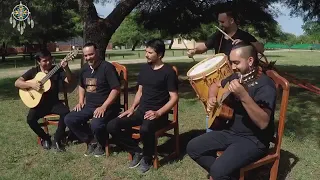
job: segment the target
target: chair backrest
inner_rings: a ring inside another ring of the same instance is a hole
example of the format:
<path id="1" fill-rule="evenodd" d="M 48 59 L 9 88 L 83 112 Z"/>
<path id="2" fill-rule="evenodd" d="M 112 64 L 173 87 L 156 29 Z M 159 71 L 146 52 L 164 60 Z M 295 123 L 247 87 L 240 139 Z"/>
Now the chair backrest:
<path id="1" fill-rule="evenodd" d="M 178 103 L 179 105 L 178 101 L 175 106 L 173 108 L 169 113 L 169 114 L 173 114 L 173 120 L 172 121 L 176 123 L 178 123 Z M 174 66 L 172 66 L 177 76 L 178 76 L 178 69 Z"/>
<path id="2" fill-rule="evenodd" d="M 277 90 L 277 99 L 280 91 L 281 89 L 282 91 L 281 100 L 279 117 L 278 128 L 277 132 L 274 138 L 273 142 L 275 145 L 275 149 L 276 153 L 280 154 L 282 138 L 284 131 L 284 130 L 286 115 L 287 108 L 289 95 L 289 91 L 290 87 L 289 88 L 289 83 L 286 79 L 279 75 L 276 71 L 272 70 L 267 70 L 266 73 L 275 83 Z"/>
<path id="3" fill-rule="evenodd" d="M 115 67 L 118 73 L 120 78 L 121 86 L 120 100 L 121 108 L 123 108 L 124 111 L 128 110 L 128 73 L 127 68 L 123 65 L 120 64 L 116 62 L 112 62 L 112 63 Z M 121 93 L 123 93 L 123 103 L 121 103 Z"/>

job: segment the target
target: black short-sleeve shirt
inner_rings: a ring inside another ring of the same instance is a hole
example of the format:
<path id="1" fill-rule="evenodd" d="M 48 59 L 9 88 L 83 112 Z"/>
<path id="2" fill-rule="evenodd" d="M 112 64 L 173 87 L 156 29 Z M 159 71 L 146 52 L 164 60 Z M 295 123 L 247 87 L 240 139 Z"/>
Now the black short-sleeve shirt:
<path id="1" fill-rule="evenodd" d="M 140 100 L 139 109 L 143 112 L 150 110 L 154 110 L 154 111 L 158 110 L 162 107 L 168 102 L 170 97 L 169 92 L 178 92 L 178 78 L 172 66 L 168 64 L 164 64 L 160 69 L 155 70 L 148 64 L 143 64 L 140 71 L 137 84 L 142 86 L 142 95 Z"/>
<path id="2" fill-rule="evenodd" d="M 232 108 L 234 109 L 234 113 L 233 118 L 230 122 L 230 130 L 237 134 L 245 136 L 255 141 L 258 140 L 267 146 L 270 141 L 271 141 L 274 134 L 274 114 L 276 102 L 276 88 L 274 83 L 266 74 L 261 74 L 261 76 L 256 80 L 257 84 L 248 88 L 248 92 L 251 98 L 262 108 L 268 109 L 272 112 L 269 123 L 266 129 L 262 130 L 252 121 L 244 108 L 242 104 L 238 99 L 234 97 L 232 93 L 228 96 L 233 100 Z M 228 83 L 226 82 L 230 82 L 234 79 L 238 78 L 237 74 L 233 74 L 220 82 L 223 87 Z"/>
<path id="3" fill-rule="evenodd" d="M 216 54 L 221 53 L 225 53 L 228 57 L 230 53 L 233 45 L 232 44 L 232 40 L 228 39 L 226 39 L 222 36 L 225 36 L 219 31 L 215 33 L 205 42 L 206 47 L 209 49 L 214 49 Z M 240 39 L 249 44 L 249 43 L 257 41 L 255 37 L 254 37 L 250 34 L 240 29 L 238 29 L 234 35 L 233 34 L 232 39 Z M 221 43 L 220 51 L 219 52 L 220 41 Z M 221 41 L 222 38 L 222 43 Z"/>
<path id="4" fill-rule="evenodd" d="M 118 74 L 114 66 L 110 63 L 106 61 L 100 61 L 98 66 L 94 69 L 92 69 L 86 62 L 80 72 L 79 84 L 81 87 L 85 89 L 85 93 L 86 105 L 92 107 L 99 107 L 105 102 L 109 95 L 112 89 L 119 87 L 120 87 L 120 79 Z M 112 108 L 118 108 L 119 104 L 115 102 L 109 107 Z"/>
<path id="5" fill-rule="evenodd" d="M 52 75 L 50 79 L 51 83 L 51 86 L 48 92 L 43 93 L 39 106 L 40 106 L 43 104 L 47 105 L 57 103 L 59 100 L 58 93 L 59 95 L 59 90 L 66 76 L 64 71 L 61 67 L 56 73 Z M 41 72 L 41 70 L 39 66 L 38 66 L 30 69 L 21 76 L 22 77 L 23 77 L 25 81 L 30 80 L 34 78 L 38 72 Z M 54 66 L 50 69 L 52 70 L 55 66 Z"/>

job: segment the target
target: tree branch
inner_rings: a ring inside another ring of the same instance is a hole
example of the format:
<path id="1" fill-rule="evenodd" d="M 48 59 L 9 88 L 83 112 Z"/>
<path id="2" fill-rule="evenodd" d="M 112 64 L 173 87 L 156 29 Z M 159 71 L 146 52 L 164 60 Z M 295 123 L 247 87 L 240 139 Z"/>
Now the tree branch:
<path id="1" fill-rule="evenodd" d="M 144 0 L 121 0 L 110 14 L 104 19 L 104 23 L 105 23 L 107 27 L 106 29 L 108 32 L 106 33 L 114 33 L 115 31 L 120 25 L 127 15 L 129 15 L 132 10 L 141 2 Z"/>

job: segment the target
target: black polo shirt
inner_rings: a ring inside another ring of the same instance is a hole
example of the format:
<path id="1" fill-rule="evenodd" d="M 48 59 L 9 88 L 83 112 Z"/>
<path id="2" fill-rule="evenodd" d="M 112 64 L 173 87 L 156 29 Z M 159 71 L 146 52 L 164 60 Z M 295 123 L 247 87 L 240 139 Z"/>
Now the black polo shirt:
<path id="1" fill-rule="evenodd" d="M 272 112 L 269 123 L 266 129 L 262 130 L 251 120 L 248 114 L 242 104 L 232 93 L 229 95 L 233 102 L 231 105 L 234 110 L 234 114 L 232 119 L 230 122 L 230 130 L 236 134 L 247 137 L 254 141 L 258 140 L 267 146 L 272 139 L 274 132 L 274 114 L 276 103 L 276 88 L 274 83 L 272 79 L 270 79 L 266 74 L 261 74 L 261 76 L 256 80 L 257 84 L 248 88 L 248 92 L 251 98 L 262 108 L 268 109 Z M 224 88 L 227 82 L 231 82 L 234 78 L 235 79 L 239 77 L 235 74 L 234 74 L 223 80 L 222 80 L 221 84 Z"/>
<path id="2" fill-rule="evenodd" d="M 91 68 L 88 64 L 89 63 L 84 64 L 84 65 L 80 72 L 79 85 L 83 88 L 85 89 L 85 93 L 86 105 L 90 107 L 99 107 L 105 102 L 109 95 L 112 89 L 116 88 L 120 86 L 120 79 L 116 70 L 114 66 L 110 63 L 106 61 L 100 61 L 98 66 L 94 69 Z M 118 109 L 119 105 L 118 103 L 114 103 L 110 108 L 117 107 Z"/>
<path id="3" fill-rule="evenodd" d="M 228 57 L 230 53 L 233 45 L 232 44 L 232 40 L 228 39 L 225 39 L 223 34 L 219 31 L 215 33 L 205 42 L 206 47 L 209 49 L 213 49 L 215 50 L 215 54 L 222 53 L 226 54 Z M 240 29 L 237 29 L 236 33 L 232 36 L 232 39 L 240 39 L 245 42 L 249 44 L 252 42 L 257 42 L 256 38 L 247 32 L 244 31 Z M 220 41 L 221 43 L 220 51 L 219 52 Z M 222 42 L 221 40 L 222 38 Z"/>

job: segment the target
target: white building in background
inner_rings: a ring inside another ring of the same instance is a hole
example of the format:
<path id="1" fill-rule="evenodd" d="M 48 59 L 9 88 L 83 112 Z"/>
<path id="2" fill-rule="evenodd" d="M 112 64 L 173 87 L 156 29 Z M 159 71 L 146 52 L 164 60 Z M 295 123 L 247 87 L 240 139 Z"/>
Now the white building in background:
<path id="1" fill-rule="evenodd" d="M 185 45 L 189 48 L 187 49 L 192 49 L 196 47 L 199 42 L 196 42 L 194 39 L 190 40 L 179 38 L 174 38 L 174 41 L 172 45 L 172 49 L 186 49 Z"/>

